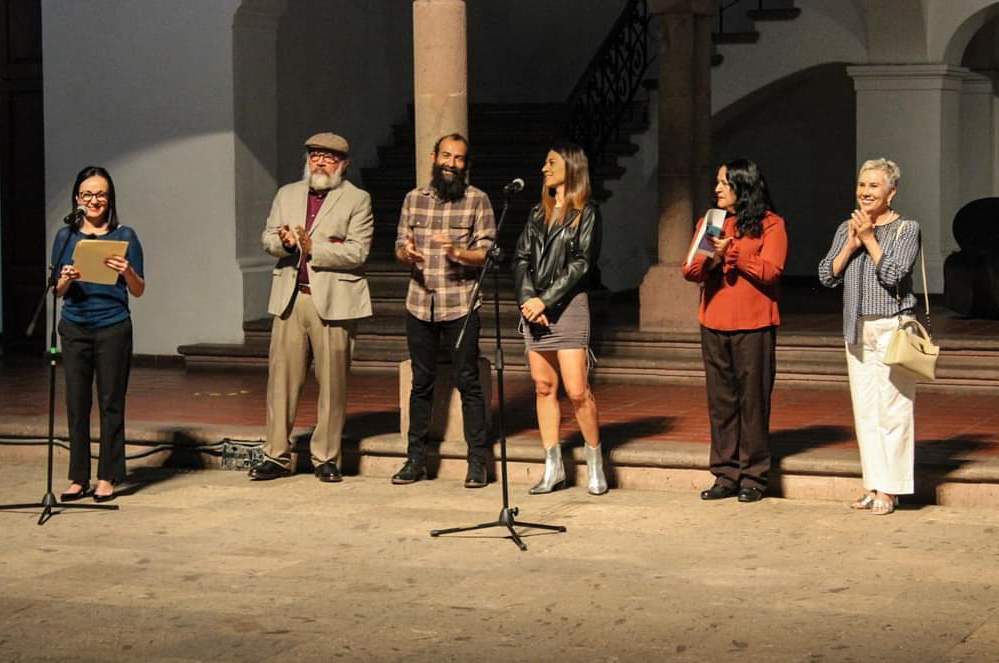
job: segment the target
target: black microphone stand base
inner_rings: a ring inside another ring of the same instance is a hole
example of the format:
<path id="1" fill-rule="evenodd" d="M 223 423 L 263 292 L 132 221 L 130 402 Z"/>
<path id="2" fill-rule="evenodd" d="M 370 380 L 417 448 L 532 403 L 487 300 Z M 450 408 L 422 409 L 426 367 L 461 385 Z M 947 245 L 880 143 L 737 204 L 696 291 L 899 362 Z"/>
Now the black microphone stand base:
<path id="1" fill-rule="evenodd" d="M 496 521 L 492 521 L 471 526 L 458 527 L 436 530 L 431 530 L 430 535 L 434 537 L 455 533 L 473 531 L 497 527 L 506 527 L 510 534 L 510 538 L 522 551 L 526 551 L 527 547 L 522 540 L 519 533 L 513 528 L 517 527 L 543 530 L 563 533 L 566 532 L 566 527 L 562 526 L 522 522 L 515 519 L 519 512 L 518 507 L 503 507 Z"/>
<path id="2" fill-rule="evenodd" d="M 88 504 L 76 504 L 60 503 L 53 493 L 47 493 L 40 502 L 29 503 L 0 505 L 0 510 L 16 510 L 42 508 L 42 512 L 37 523 L 39 525 L 43 525 L 54 515 L 58 513 L 62 510 L 71 509 L 104 510 L 118 510 L 120 505 Z"/>

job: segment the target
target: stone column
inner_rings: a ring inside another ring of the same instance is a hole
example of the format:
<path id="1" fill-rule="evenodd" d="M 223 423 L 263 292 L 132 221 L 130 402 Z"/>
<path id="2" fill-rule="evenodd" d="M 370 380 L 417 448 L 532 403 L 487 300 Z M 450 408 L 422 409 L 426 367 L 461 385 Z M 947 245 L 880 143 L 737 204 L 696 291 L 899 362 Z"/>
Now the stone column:
<path id="1" fill-rule="evenodd" d="M 659 85 L 659 182 L 658 263 L 647 272 L 640 289 L 640 327 L 644 330 L 697 329 L 698 286 L 684 280 L 680 271 L 690 242 L 695 221 L 709 206 L 712 180 L 710 142 L 711 137 L 710 70 L 712 21 L 716 3 L 709 0 L 649 0 L 650 13 L 662 15 Z"/>
<path id="2" fill-rule="evenodd" d="M 952 233 L 952 219 L 962 203 L 961 166 L 962 118 L 961 97 L 968 70 L 944 64 L 853 65 L 846 69 L 854 81 L 857 98 L 857 165 L 870 158 L 887 157 L 897 162 L 903 171 L 894 207 L 903 214 L 920 222 L 931 294 L 943 292 L 943 260 L 957 248 Z"/>
<path id="3" fill-rule="evenodd" d="M 418 186 L 430 181 L 429 156 L 437 139 L 442 135 L 455 132 L 468 136 L 466 13 L 465 0 L 413 0 L 415 141 L 416 159 L 415 181 Z"/>

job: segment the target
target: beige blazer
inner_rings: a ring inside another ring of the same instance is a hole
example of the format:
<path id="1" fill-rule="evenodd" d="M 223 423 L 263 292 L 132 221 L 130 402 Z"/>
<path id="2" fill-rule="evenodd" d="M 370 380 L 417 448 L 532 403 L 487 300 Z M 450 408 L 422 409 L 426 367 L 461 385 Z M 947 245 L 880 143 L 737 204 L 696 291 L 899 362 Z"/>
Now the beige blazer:
<path id="1" fill-rule="evenodd" d="M 312 298 L 320 317 L 326 320 L 346 320 L 372 316 L 369 288 L 364 275 L 364 264 L 369 254 L 373 233 L 373 219 L 370 195 L 346 180 L 328 193 L 309 232 L 312 242 L 312 252 L 307 262 Z M 288 253 L 277 234 L 281 226 L 305 226 L 307 210 L 308 188 L 305 180 L 282 186 L 277 192 L 261 238 L 264 251 L 278 258 L 273 274 L 268 310 L 272 315 L 281 316 L 287 311 L 295 293 L 297 277 L 299 253 Z"/>

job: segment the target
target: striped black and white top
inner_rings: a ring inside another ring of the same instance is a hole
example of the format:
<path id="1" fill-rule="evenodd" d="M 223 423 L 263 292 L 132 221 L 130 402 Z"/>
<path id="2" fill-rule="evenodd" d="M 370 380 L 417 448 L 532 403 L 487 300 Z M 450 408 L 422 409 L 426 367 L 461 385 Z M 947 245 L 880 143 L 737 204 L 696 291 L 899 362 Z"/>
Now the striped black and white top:
<path id="1" fill-rule="evenodd" d="M 819 280 L 827 287 L 844 285 L 843 308 L 843 332 L 847 343 L 853 344 L 858 341 L 858 320 L 863 316 L 886 318 L 905 313 L 911 314 L 917 304 L 912 285 L 912 270 L 920 248 L 920 230 L 917 222 L 900 218 L 890 223 L 874 227 L 875 237 L 882 250 L 882 258 L 876 266 L 862 246 L 849 260 L 845 269 L 839 276 L 833 276 L 833 262 L 847 240 L 849 221 L 844 221 L 838 228 L 829 251 L 818 267 Z"/>

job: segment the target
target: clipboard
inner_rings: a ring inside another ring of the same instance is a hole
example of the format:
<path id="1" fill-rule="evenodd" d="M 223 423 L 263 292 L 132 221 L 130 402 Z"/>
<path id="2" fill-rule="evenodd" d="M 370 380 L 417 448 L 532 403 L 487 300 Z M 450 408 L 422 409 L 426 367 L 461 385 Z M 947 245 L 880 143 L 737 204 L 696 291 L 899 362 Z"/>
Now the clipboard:
<path id="1" fill-rule="evenodd" d="M 119 274 L 105 264 L 105 260 L 114 255 L 125 256 L 129 242 L 120 240 L 103 240 L 83 239 L 78 242 L 73 253 L 73 263 L 80 273 L 80 281 L 84 282 L 107 285 L 114 285 L 117 281 Z"/>

